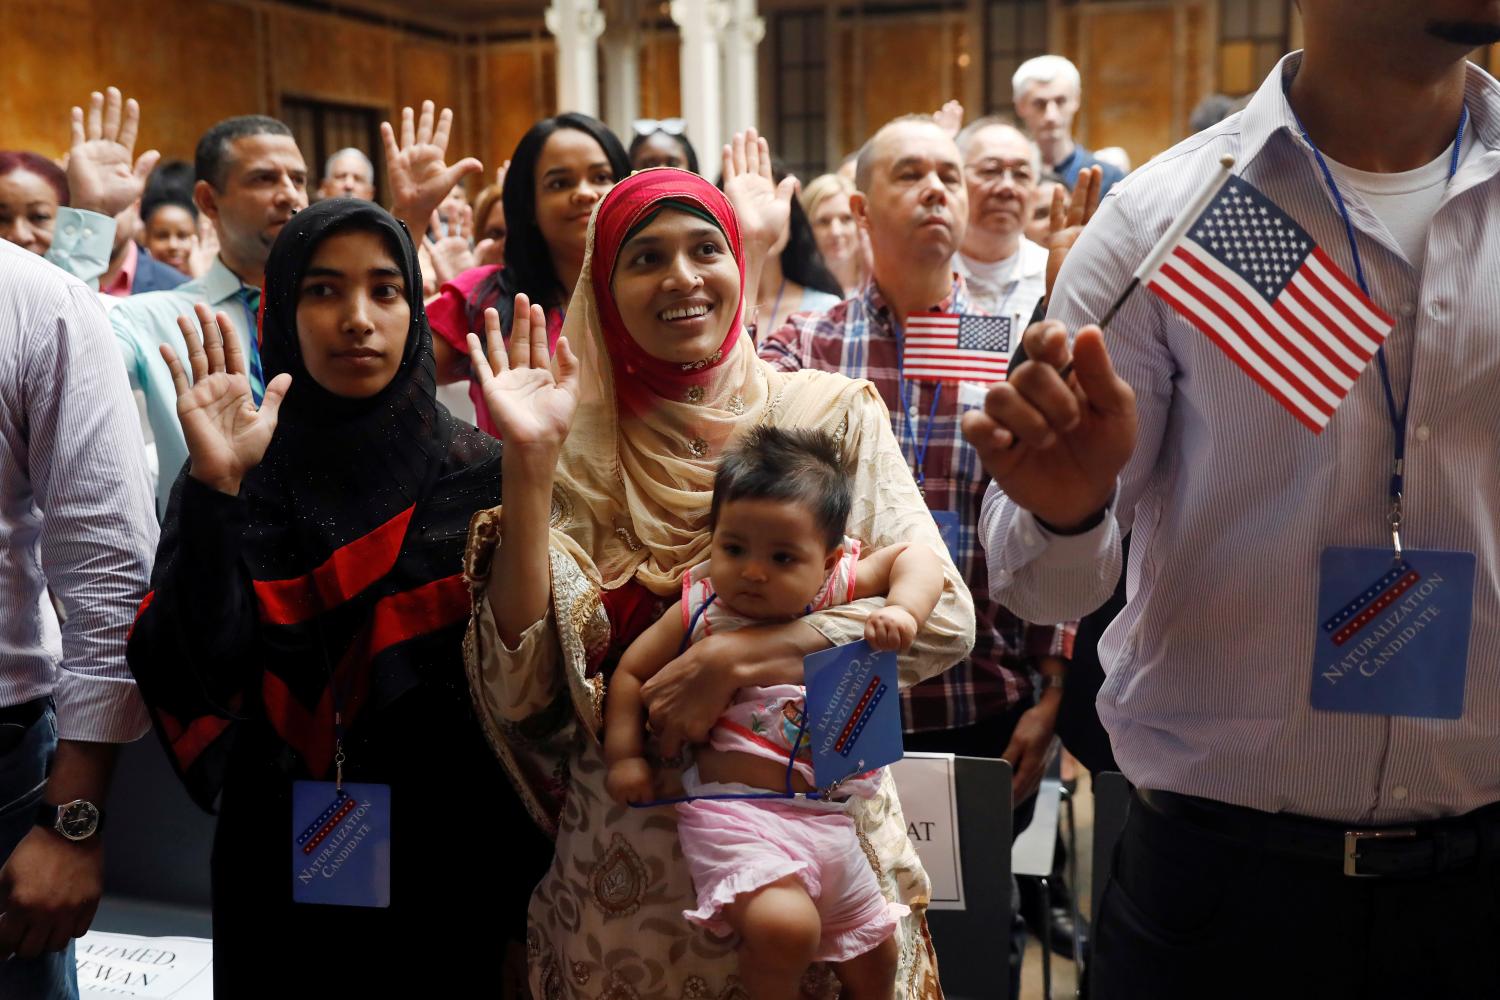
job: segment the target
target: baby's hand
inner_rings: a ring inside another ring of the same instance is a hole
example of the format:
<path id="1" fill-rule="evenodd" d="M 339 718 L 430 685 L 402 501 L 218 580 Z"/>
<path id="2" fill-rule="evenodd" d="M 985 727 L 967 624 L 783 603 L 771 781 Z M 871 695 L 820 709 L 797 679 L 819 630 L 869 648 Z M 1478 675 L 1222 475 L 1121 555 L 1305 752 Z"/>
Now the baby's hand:
<path id="1" fill-rule="evenodd" d="M 618 761 L 609 767 L 606 778 L 606 789 L 612 798 L 620 804 L 641 803 L 651 801 L 655 797 L 651 765 L 643 758 L 636 757 Z"/>
<path id="2" fill-rule="evenodd" d="M 915 617 L 903 607 L 887 605 L 873 613 L 866 622 L 865 638 L 871 647 L 880 651 L 892 650 L 905 652 L 913 644 L 919 627 Z"/>

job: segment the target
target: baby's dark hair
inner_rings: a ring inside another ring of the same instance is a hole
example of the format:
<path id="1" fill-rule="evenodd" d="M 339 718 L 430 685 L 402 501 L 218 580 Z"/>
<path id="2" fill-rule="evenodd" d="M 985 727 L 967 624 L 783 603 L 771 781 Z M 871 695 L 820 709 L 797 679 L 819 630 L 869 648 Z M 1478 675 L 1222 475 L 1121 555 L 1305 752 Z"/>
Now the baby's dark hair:
<path id="1" fill-rule="evenodd" d="M 716 474 L 709 523 L 711 531 L 716 527 L 721 504 L 743 498 L 798 502 L 808 507 L 830 550 L 842 543 L 852 507 L 852 495 L 846 473 L 840 461 L 838 446 L 830 435 L 817 431 L 763 426 L 750 431 L 739 443 L 724 453 Z"/>

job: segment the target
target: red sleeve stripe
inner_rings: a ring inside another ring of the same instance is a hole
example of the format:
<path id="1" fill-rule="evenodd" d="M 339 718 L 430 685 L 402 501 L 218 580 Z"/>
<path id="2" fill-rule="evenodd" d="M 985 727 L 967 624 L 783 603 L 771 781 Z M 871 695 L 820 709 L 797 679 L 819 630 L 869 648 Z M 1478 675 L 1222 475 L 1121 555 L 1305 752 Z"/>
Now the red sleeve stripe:
<path id="1" fill-rule="evenodd" d="M 355 596 L 387 574 L 395 563 L 415 506 L 409 507 L 381 526 L 336 550 L 323 564 L 304 576 L 274 581 L 253 581 L 261 619 L 271 624 L 294 624 L 305 621 Z"/>
<path id="2" fill-rule="evenodd" d="M 470 612 L 470 595 L 461 573 L 403 592 L 386 596 L 375 605 L 369 625 L 357 636 L 335 670 L 335 681 L 346 694 L 344 718 L 348 725 L 356 716 L 368 690 L 370 662 L 383 651 L 399 643 L 428 634 L 464 620 Z M 311 712 L 293 695 L 284 680 L 267 670 L 262 680 L 262 694 L 268 717 L 279 736 L 302 755 L 312 775 L 326 775 L 333 756 L 333 702 L 331 689 L 325 686 L 316 709 Z"/>

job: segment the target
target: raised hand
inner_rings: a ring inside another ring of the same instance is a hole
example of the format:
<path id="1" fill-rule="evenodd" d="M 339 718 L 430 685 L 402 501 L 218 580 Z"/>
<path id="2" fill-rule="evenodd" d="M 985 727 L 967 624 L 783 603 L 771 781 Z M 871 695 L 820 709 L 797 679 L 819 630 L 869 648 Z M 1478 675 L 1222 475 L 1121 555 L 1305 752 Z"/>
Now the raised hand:
<path id="1" fill-rule="evenodd" d="M 933 116 L 933 121 L 951 137 L 956 137 L 963 125 L 964 107 L 958 100 L 953 99 L 946 102 Z"/>
<path id="2" fill-rule="evenodd" d="M 1114 372 L 1099 327 L 1087 326 L 1078 333 L 1070 353 L 1066 332 L 1060 323 L 1051 320 L 1030 326 L 1023 338 L 1027 359 L 1011 373 L 1010 381 L 991 385 L 982 408 L 964 413 L 961 428 L 1000 489 L 1017 504 L 1054 528 L 1067 531 L 1083 524 L 1107 506 L 1118 475 L 1133 451 L 1138 424 L 1133 389 Z M 1073 368 L 1065 381 L 1061 370 L 1071 362 Z"/>
<path id="3" fill-rule="evenodd" d="M 171 371 L 177 396 L 177 410 L 189 453 L 189 474 L 204 484 L 232 496 L 238 493 L 244 475 L 261 461 L 275 431 L 280 405 L 291 383 L 291 374 L 281 373 L 268 384 L 259 409 L 254 404 L 243 350 L 226 313 L 214 314 L 201 302 L 194 309 L 204 335 L 200 338 L 191 317 L 180 316 L 177 322 L 185 340 L 192 381 L 170 346 L 163 344 L 159 351 Z"/>
<path id="4" fill-rule="evenodd" d="M 778 241 L 789 224 L 791 200 L 798 188 L 796 177 L 788 176 L 778 184 L 774 180 L 768 143 L 752 128 L 743 133 L 737 133 L 723 151 L 724 192 L 736 212 L 747 253 L 765 253 Z"/>
<path id="5" fill-rule="evenodd" d="M 467 338 L 474 377 L 479 380 L 488 411 L 508 449 L 515 448 L 533 450 L 555 457 L 566 438 L 578 406 L 580 382 L 578 361 L 564 337 L 558 340 L 556 356 L 549 358 L 545 317 L 541 306 L 530 304 L 526 295 L 517 295 L 514 307 L 514 319 L 508 347 L 502 336 L 498 312 L 492 308 L 484 310 L 489 357 L 478 337 L 471 332 Z"/>
<path id="6" fill-rule="evenodd" d="M 444 107 L 434 122 L 434 103 L 424 100 L 419 119 L 415 119 L 412 107 L 402 108 L 401 140 L 398 146 L 395 130 L 389 122 L 381 122 L 381 134 L 385 145 L 388 176 L 393 199 L 392 214 L 407 224 L 415 239 L 449 191 L 466 176 L 484 169 L 480 161 L 470 156 L 450 166 L 445 161 L 452 125 L 452 110 Z"/>
<path id="7" fill-rule="evenodd" d="M 66 169 L 72 207 L 96 212 L 113 218 L 141 197 L 148 177 L 161 155 L 157 150 L 148 150 L 135 159 L 134 148 L 139 128 L 139 105 L 133 98 L 122 103 L 121 91 L 111 85 L 104 94 L 92 92 L 88 113 L 76 106 L 71 109 L 71 142 Z"/>
<path id="8" fill-rule="evenodd" d="M 473 228 L 473 209 L 467 204 L 451 216 L 448 234 L 430 246 L 429 251 L 433 272 L 432 278 L 439 287 L 463 272 L 477 266 L 476 251 L 471 244 Z M 441 231 L 438 213 L 434 210 L 429 223 L 435 231 Z"/>
<path id="9" fill-rule="evenodd" d="M 1097 165 L 1082 169 L 1072 192 L 1068 193 L 1060 182 L 1053 188 L 1047 241 L 1048 257 L 1045 288 L 1050 296 L 1057 276 L 1070 250 L 1098 209 L 1102 188 L 1102 168 Z"/>

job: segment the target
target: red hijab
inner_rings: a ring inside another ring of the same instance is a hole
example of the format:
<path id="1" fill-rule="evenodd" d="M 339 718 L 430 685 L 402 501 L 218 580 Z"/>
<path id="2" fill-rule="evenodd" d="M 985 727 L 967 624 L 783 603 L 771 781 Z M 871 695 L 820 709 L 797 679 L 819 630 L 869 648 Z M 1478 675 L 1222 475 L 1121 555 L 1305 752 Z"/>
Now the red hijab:
<path id="1" fill-rule="evenodd" d="M 597 211 L 590 277 L 599 314 L 605 344 L 613 364 L 618 401 L 630 412 L 640 413 L 650 409 L 652 395 L 681 400 L 690 386 L 708 383 L 715 368 L 724 363 L 741 331 L 745 270 L 742 241 L 735 212 L 723 193 L 698 174 L 675 168 L 656 168 L 637 172 L 608 191 Z M 707 358 L 687 365 L 663 361 L 650 356 L 627 331 L 611 293 L 611 279 L 621 247 L 643 221 L 667 203 L 682 202 L 684 209 L 710 218 L 725 235 L 740 272 L 741 297 L 721 347 Z"/>

